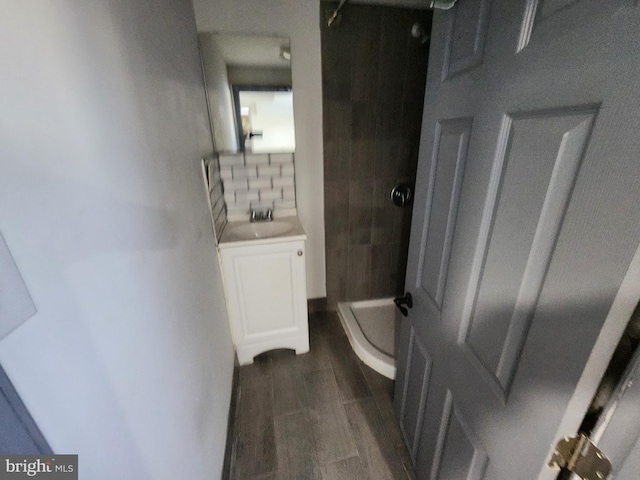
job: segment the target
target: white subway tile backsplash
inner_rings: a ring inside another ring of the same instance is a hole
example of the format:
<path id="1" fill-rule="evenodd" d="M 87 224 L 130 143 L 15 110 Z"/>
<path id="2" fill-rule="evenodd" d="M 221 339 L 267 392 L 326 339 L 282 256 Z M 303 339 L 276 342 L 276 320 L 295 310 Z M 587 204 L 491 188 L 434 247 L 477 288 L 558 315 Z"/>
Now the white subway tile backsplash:
<path id="1" fill-rule="evenodd" d="M 269 154 L 245 154 L 245 165 L 269 165 Z"/>
<path id="2" fill-rule="evenodd" d="M 220 170 L 220 175 L 223 181 L 230 180 L 232 179 L 232 167 L 228 165 L 227 166 L 221 167 Z"/>
<path id="3" fill-rule="evenodd" d="M 296 208 L 296 203 L 295 201 L 283 200 L 274 200 L 274 208 L 277 209 L 292 209 Z"/>
<path id="4" fill-rule="evenodd" d="M 260 210 L 273 209 L 274 207 L 274 202 L 272 201 L 268 201 L 264 200 L 266 201 L 252 201 L 250 204 L 250 208 L 256 210 Z"/>
<path id="5" fill-rule="evenodd" d="M 272 186 L 272 178 L 270 177 L 258 177 L 260 178 L 253 179 L 249 179 L 249 189 L 258 189 L 271 188 Z"/>
<path id="6" fill-rule="evenodd" d="M 225 192 L 224 196 L 224 200 L 228 208 L 231 208 L 234 204 L 235 206 L 235 195 L 234 191 L 229 191 L 231 192 Z"/>
<path id="7" fill-rule="evenodd" d="M 293 162 L 289 162 L 291 163 L 286 163 L 281 165 L 281 176 L 285 177 L 289 176 L 293 177 L 295 171 Z"/>
<path id="8" fill-rule="evenodd" d="M 259 191 L 260 197 L 260 201 L 280 199 L 282 199 L 282 190 L 280 189 L 262 189 Z"/>
<path id="9" fill-rule="evenodd" d="M 233 179 L 252 178 L 257 178 L 257 170 L 255 166 L 233 166 Z"/>
<path id="10" fill-rule="evenodd" d="M 259 193 L 256 191 L 236 191 L 236 204 L 249 204 L 253 200 L 259 200 Z"/>
<path id="11" fill-rule="evenodd" d="M 295 201 L 295 188 L 289 187 L 282 189 L 282 197 L 284 200 L 291 201 Z"/>
<path id="12" fill-rule="evenodd" d="M 283 153 L 279 154 L 270 154 L 270 163 L 272 164 L 276 164 L 293 162 L 293 154 L 291 153 Z"/>
<path id="13" fill-rule="evenodd" d="M 247 190 L 248 188 L 248 182 L 246 178 L 242 179 L 236 179 L 229 181 L 224 182 L 225 190 Z"/>
<path id="14" fill-rule="evenodd" d="M 224 154 L 219 156 L 220 167 L 227 166 L 244 165 L 244 156 L 241 154 Z"/>
<path id="15" fill-rule="evenodd" d="M 290 210 L 296 207 L 295 195 L 294 162 L 292 153 L 278 153 L 272 154 L 220 155 L 221 175 L 224 188 L 224 198 L 226 205 L 226 211 L 241 218 L 251 209 L 262 210 L 277 208 L 281 210 Z"/>
<path id="16" fill-rule="evenodd" d="M 280 165 L 258 165 L 258 177 L 269 176 L 280 176 L 281 174 L 281 169 Z"/>
<path id="17" fill-rule="evenodd" d="M 294 187 L 295 185 L 294 179 L 292 175 L 291 177 L 274 177 L 272 183 L 273 183 L 273 187 Z"/>

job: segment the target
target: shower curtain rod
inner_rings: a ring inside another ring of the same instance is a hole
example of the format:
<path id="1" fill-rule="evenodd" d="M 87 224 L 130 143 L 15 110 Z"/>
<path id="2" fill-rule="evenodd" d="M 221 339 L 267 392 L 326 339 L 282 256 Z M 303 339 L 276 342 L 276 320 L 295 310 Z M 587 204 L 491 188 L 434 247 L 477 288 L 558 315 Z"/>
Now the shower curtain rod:
<path id="1" fill-rule="evenodd" d="M 328 21 L 328 26 L 331 27 L 338 18 L 340 12 L 348 0 L 341 0 L 339 4 Z"/>
<path id="2" fill-rule="evenodd" d="M 457 0 L 430 0 L 429 4 L 429 8 L 435 10 L 447 10 L 451 9 L 455 5 Z M 337 7 L 328 21 L 327 25 L 331 28 L 339 17 L 340 12 L 349 0 L 341 0 Z"/>

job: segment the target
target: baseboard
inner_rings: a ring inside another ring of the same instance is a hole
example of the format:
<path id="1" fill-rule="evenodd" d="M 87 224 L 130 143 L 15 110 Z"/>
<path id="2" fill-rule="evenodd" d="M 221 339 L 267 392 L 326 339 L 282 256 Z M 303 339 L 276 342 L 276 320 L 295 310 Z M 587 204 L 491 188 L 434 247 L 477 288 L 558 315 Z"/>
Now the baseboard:
<path id="1" fill-rule="evenodd" d="M 318 298 L 308 299 L 308 313 L 310 314 L 327 311 L 327 298 L 325 297 Z"/>
<path id="2" fill-rule="evenodd" d="M 235 477 L 236 442 L 237 438 L 236 432 L 238 423 L 238 417 L 239 379 L 240 366 L 236 356 L 234 354 L 234 364 L 231 399 L 229 408 L 227 434 L 226 443 L 222 476 L 222 480 L 230 480 Z"/>

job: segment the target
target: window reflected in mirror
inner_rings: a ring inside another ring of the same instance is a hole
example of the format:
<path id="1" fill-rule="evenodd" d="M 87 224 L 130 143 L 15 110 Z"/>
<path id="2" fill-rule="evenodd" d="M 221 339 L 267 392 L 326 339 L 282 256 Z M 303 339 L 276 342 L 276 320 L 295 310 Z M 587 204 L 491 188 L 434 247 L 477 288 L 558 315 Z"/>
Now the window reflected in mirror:
<path id="1" fill-rule="evenodd" d="M 290 152 L 295 151 L 295 132 L 294 127 L 290 43 L 288 38 L 274 35 L 249 35 L 206 32 L 199 34 L 199 39 L 212 134 L 216 152 L 235 152 L 244 151 L 257 153 Z"/>

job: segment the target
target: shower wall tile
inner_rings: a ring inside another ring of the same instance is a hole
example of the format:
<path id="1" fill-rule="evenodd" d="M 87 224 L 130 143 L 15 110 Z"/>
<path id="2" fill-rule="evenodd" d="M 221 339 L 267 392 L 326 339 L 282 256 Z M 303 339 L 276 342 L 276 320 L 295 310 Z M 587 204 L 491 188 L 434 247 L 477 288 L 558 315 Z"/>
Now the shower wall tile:
<path id="1" fill-rule="evenodd" d="M 398 209 L 390 200 L 390 192 L 395 183 L 395 179 L 391 177 L 386 179 L 378 179 L 374 180 L 372 222 L 371 243 L 374 245 L 388 244 L 391 240 L 389 229 L 394 223 L 394 219 L 397 213 Z"/>
<path id="2" fill-rule="evenodd" d="M 351 98 L 351 70 L 352 66 L 350 50 L 353 36 L 348 27 L 356 21 L 352 17 L 343 17 L 342 28 L 331 29 L 330 41 L 321 41 L 322 68 L 323 101 L 337 101 L 349 103 Z M 328 30 L 327 22 L 336 7 L 329 2 L 320 2 L 320 26 L 323 31 Z"/>
<path id="3" fill-rule="evenodd" d="M 369 287 L 370 269 L 371 249 L 371 245 L 350 245 L 348 255 L 348 277 L 347 294 L 350 300 L 362 300 L 370 298 Z"/>
<path id="4" fill-rule="evenodd" d="M 329 309 L 335 310 L 338 302 L 346 300 L 348 297 L 347 287 L 348 281 L 348 245 L 343 247 L 338 247 L 334 246 L 327 250 L 326 256 L 327 294 L 327 304 Z"/>
<path id="5" fill-rule="evenodd" d="M 405 73 L 405 68 L 407 60 L 407 46 L 410 40 L 412 40 L 410 33 L 412 23 L 407 22 L 407 18 L 402 13 L 386 17 L 382 23 L 380 31 L 380 37 L 379 60 L 380 68 L 378 72 L 378 82 L 380 87 L 378 101 L 390 102 L 398 100 L 398 94 L 402 95 Z M 389 75 L 388 72 L 398 72 L 394 75 Z"/>
<path id="6" fill-rule="evenodd" d="M 418 21 L 428 30 L 431 23 L 431 11 L 379 6 L 348 4 L 338 28 L 327 28 L 326 21 L 336 5 L 329 2 L 320 2 L 320 23 L 322 42 L 323 118 L 325 202 L 325 238 L 327 261 L 327 307 L 334 310 L 337 302 L 401 294 L 404 282 L 411 214 L 411 208 L 401 210 L 392 204 L 389 195 L 392 186 L 405 180 L 413 184 L 415 179 L 429 44 L 421 44 L 410 36 L 411 26 Z"/>
<path id="7" fill-rule="evenodd" d="M 351 36 L 350 49 L 352 62 L 351 73 L 351 83 L 352 87 L 351 102 L 366 102 L 375 104 L 378 92 L 379 46 L 376 41 L 372 41 L 371 32 L 379 32 L 381 23 L 381 10 L 375 7 L 363 6 L 359 10 L 357 19 L 353 18 L 353 24 L 350 29 Z"/>
<path id="8" fill-rule="evenodd" d="M 392 244 L 383 244 L 381 245 L 372 245 L 371 250 L 371 272 L 369 290 L 369 294 L 375 298 L 387 297 L 394 294 L 391 285 L 391 277 L 390 273 L 391 265 Z"/>
<path id="9" fill-rule="evenodd" d="M 371 232 L 373 208 L 373 180 L 367 181 L 356 181 L 350 182 L 349 191 L 349 245 L 365 245 L 371 243 Z"/>
<path id="10" fill-rule="evenodd" d="M 374 161 L 376 154 L 376 110 L 375 105 L 368 104 L 361 102 L 352 103 L 351 120 L 351 152 L 349 162 L 349 178 L 356 180 L 361 180 L 370 178 L 374 178 Z"/>
<path id="11" fill-rule="evenodd" d="M 325 180 L 337 180 L 345 177 L 349 175 L 349 162 L 351 147 L 351 104 L 333 100 L 328 100 L 323 102 L 323 121 L 324 125 L 323 129 L 324 143 L 324 174 Z"/>
<path id="12" fill-rule="evenodd" d="M 334 248 L 346 248 L 348 245 L 349 221 L 349 183 L 347 179 L 337 181 L 325 181 L 325 217 L 327 220 L 325 227 L 325 233 L 328 251 Z"/>

